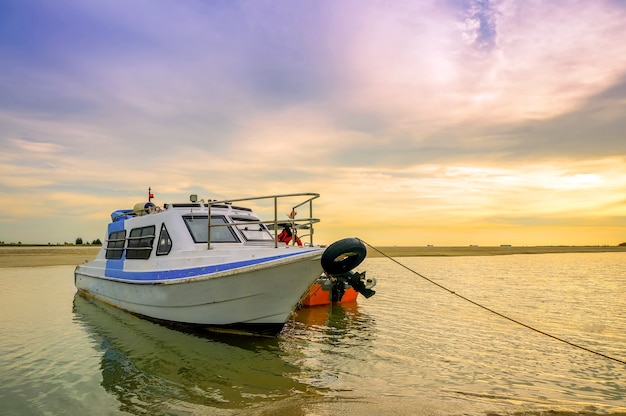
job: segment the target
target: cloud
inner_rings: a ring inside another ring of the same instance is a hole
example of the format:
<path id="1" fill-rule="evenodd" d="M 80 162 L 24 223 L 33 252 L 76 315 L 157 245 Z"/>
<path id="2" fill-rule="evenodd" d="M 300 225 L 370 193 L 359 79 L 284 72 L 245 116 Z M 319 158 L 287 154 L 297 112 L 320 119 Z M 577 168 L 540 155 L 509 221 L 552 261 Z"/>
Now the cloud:
<path id="1" fill-rule="evenodd" d="M 626 46 L 618 40 L 626 35 L 623 24 L 624 10 L 608 3 L 579 4 L 569 3 L 547 6 L 539 2 L 522 3 L 506 1 L 483 6 L 487 2 L 472 2 L 468 8 L 460 11 L 400 3 L 392 8 L 373 6 L 360 11 L 357 26 L 348 42 L 351 46 L 347 72 L 352 80 L 345 95 L 350 101 L 342 102 L 342 106 L 382 116 L 388 122 L 386 134 L 411 136 L 418 139 L 451 124 L 468 124 L 514 123 L 558 117 L 579 106 L 590 96 L 605 90 L 620 79 L 626 71 Z M 468 19 L 476 24 L 470 31 L 467 27 Z"/>
<path id="2" fill-rule="evenodd" d="M 482 226 L 522 227 L 559 218 L 590 218 L 602 211 L 608 219 L 619 216 L 620 191 L 624 189 L 623 142 L 626 78 L 624 6 L 615 0 L 586 3 L 566 0 L 558 3 L 465 0 L 428 3 L 408 1 L 289 1 L 173 2 L 160 0 L 92 2 L 62 0 L 49 5 L 27 0 L 0 4 L 0 136 L 0 188 L 3 203 L 17 233 L 27 212 L 53 218 L 61 214 L 83 218 L 90 227 L 102 227 L 93 217 L 128 199 L 142 198 L 148 185 L 167 199 L 185 199 L 190 192 L 214 198 L 302 191 L 321 192 L 320 212 L 331 219 L 327 234 L 392 228 L 406 239 L 423 227 L 450 229 L 447 242 L 454 238 L 452 224 L 473 231 Z M 28 200 L 35 194 L 40 199 L 24 210 L 16 201 Z"/>

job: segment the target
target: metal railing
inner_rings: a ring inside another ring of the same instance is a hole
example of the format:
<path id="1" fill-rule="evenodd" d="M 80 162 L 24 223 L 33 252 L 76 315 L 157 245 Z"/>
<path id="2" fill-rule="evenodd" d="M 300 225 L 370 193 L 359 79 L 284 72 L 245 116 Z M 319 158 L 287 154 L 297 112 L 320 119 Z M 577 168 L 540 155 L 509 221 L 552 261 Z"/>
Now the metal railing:
<path id="1" fill-rule="evenodd" d="M 294 245 L 296 241 L 297 229 L 309 226 L 309 245 L 313 245 L 313 225 L 321 220 L 313 217 L 313 200 L 319 198 L 321 194 L 315 193 L 296 193 L 292 194 L 283 194 L 255 197 L 214 201 L 207 202 L 208 214 L 208 228 L 207 249 L 211 249 L 211 229 L 214 227 L 235 226 L 255 224 L 273 224 L 274 238 L 274 248 L 278 247 L 278 203 L 279 199 L 302 197 L 306 199 L 291 207 L 291 211 L 287 220 L 281 220 L 280 223 L 289 223 L 294 233 L 292 240 Z M 273 200 L 274 212 L 273 220 L 265 220 L 215 224 L 211 224 L 211 209 L 212 205 L 227 204 L 232 204 L 233 202 L 252 201 L 259 200 Z M 308 204 L 308 217 L 304 218 L 296 218 L 296 209 L 304 206 Z"/>

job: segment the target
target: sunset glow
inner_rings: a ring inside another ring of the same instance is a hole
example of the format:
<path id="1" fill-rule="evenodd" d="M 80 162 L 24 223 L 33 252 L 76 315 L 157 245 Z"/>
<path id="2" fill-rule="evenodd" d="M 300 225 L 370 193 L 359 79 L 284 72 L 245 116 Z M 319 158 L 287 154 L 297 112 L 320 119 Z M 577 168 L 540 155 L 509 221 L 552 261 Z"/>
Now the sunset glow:
<path id="1" fill-rule="evenodd" d="M 110 212 L 144 200 L 150 185 L 159 203 L 187 200 L 189 194 L 218 199 L 295 192 L 321 193 L 316 215 L 323 219 L 315 233 L 319 243 L 353 235 L 375 245 L 616 245 L 626 240 L 626 4 L 612 0 L 592 2 L 488 1 L 257 1 L 197 2 L 153 0 L 149 2 L 8 0 L 0 8 L 0 242 L 42 243 L 102 239 Z"/>

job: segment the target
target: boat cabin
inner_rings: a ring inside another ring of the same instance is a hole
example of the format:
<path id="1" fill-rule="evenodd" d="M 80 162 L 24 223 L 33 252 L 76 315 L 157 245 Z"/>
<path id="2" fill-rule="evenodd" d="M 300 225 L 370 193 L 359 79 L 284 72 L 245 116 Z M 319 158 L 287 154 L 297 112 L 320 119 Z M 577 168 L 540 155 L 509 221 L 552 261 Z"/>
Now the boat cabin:
<path id="1" fill-rule="evenodd" d="M 147 260 L 153 257 L 168 256 L 172 253 L 205 250 L 225 245 L 258 246 L 276 247 L 286 244 L 277 242 L 277 236 L 281 228 L 288 227 L 293 230 L 302 229 L 307 231 L 311 241 L 306 245 L 312 245 L 312 224 L 320 220 L 309 217 L 300 219 L 292 218 L 279 222 L 275 211 L 274 219 L 264 221 L 249 208 L 235 205 L 230 201 L 193 202 L 192 196 L 192 202 L 182 203 L 167 203 L 161 208 L 150 202 L 135 204 L 134 208 L 114 211 L 111 215 L 112 222 L 108 226 L 108 233 L 105 244 L 105 259 L 110 260 Z M 304 202 L 310 204 L 316 196 Z M 265 198 L 278 198 L 278 195 Z M 294 207 L 291 212 L 296 212 Z"/>

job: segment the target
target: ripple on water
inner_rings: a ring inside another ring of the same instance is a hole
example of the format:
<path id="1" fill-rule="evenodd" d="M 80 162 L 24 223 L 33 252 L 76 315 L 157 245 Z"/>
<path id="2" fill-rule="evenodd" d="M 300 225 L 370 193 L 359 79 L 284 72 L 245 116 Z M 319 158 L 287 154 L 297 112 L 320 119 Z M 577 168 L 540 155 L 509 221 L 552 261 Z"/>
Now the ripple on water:
<path id="1" fill-rule="evenodd" d="M 71 408 L 77 414 L 326 414 L 356 415 L 377 410 L 407 414 L 424 409 L 424 414 L 460 414 L 565 412 L 626 412 L 626 373 L 624 366 L 571 347 L 503 319 L 462 300 L 384 258 L 367 259 L 362 268 L 378 280 L 375 297 L 349 304 L 300 309 L 277 339 L 266 339 L 211 336 L 201 337 L 164 328 L 102 304 L 77 297 L 72 284 L 73 267 L 0 269 L 0 277 L 6 289 L 0 292 L 0 378 L 0 414 L 60 414 Z M 403 263 L 452 290 L 511 317 L 590 348 L 623 358 L 626 350 L 626 299 L 623 295 L 626 257 L 622 252 L 609 254 L 541 255 L 458 258 L 401 258 Z"/>

